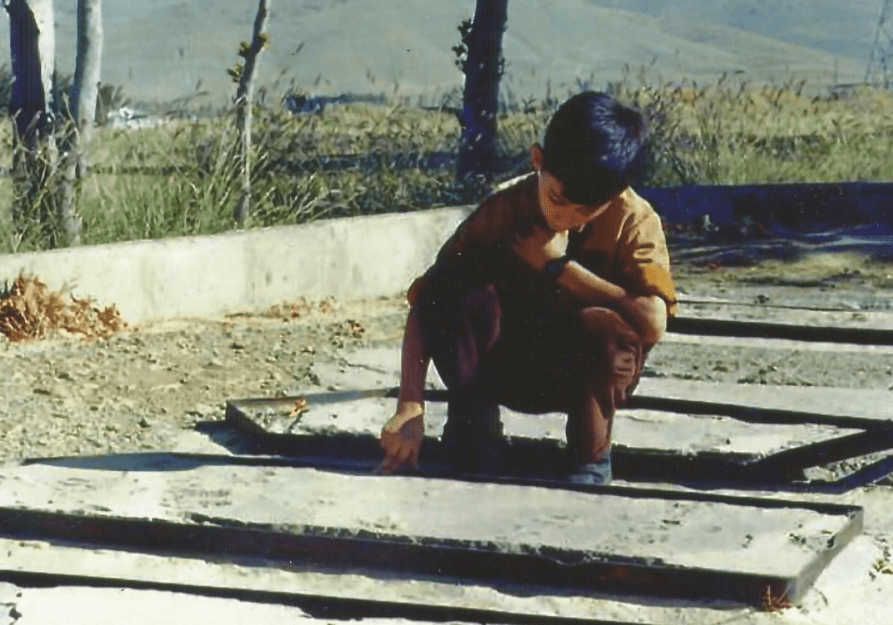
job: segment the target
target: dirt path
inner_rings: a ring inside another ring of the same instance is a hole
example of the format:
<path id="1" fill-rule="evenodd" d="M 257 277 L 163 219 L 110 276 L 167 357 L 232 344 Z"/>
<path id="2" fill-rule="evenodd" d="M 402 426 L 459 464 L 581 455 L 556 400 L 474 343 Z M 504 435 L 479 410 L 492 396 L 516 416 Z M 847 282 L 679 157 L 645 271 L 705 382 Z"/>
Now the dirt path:
<path id="1" fill-rule="evenodd" d="M 137 327 L 106 340 L 90 342 L 71 337 L 58 336 L 32 343 L 11 343 L 0 337 L 0 370 L 6 372 L 0 384 L 0 459 L 27 457 L 169 449 L 173 441 L 195 431 L 198 423 L 221 419 L 226 399 L 286 394 L 328 387 L 332 382 L 318 377 L 314 364 L 338 362 L 347 348 L 374 345 L 398 346 L 406 311 L 402 297 L 360 302 L 304 302 L 262 315 L 173 321 Z M 812 257 L 791 263 L 770 260 L 754 266 L 722 268 L 679 264 L 675 269 L 680 290 L 685 298 L 682 314 L 893 327 L 888 289 L 893 283 L 893 266 L 850 253 Z M 706 342 L 684 337 L 658 345 L 652 354 L 646 374 L 671 378 L 762 384 L 837 386 L 884 389 L 893 386 L 893 350 L 859 350 L 843 352 L 804 350 L 795 345 L 774 348 L 723 341 Z M 775 307 L 779 305 L 835 309 L 831 312 Z M 717 298 L 735 305 L 716 303 Z"/>

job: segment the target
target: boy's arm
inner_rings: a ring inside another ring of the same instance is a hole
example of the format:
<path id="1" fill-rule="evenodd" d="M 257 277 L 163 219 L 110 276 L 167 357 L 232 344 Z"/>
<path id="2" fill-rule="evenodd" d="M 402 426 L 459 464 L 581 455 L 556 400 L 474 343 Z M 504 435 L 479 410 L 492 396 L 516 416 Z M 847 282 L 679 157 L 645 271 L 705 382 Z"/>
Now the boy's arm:
<path id="1" fill-rule="evenodd" d="M 381 445 L 385 453 L 385 458 L 376 471 L 382 473 L 390 473 L 407 463 L 416 468 L 424 434 L 424 385 L 430 359 L 422 339 L 420 320 L 417 307 L 411 305 L 404 334 L 401 362 L 401 380 L 396 413 L 385 425 L 381 434 Z"/>
<path id="2" fill-rule="evenodd" d="M 575 261 L 569 261 L 557 278 L 558 285 L 585 305 L 610 307 L 621 314 L 639 333 L 644 343 L 653 344 L 660 341 L 666 329 L 668 310 L 665 300 L 656 295 L 639 296 L 628 291 L 622 287 L 600 277 Z M 536 270 L 544 271 L 548 262 L 563 256 L 567 243 L 567 233 L 553 233 L 540 229 L 528 237 L 516 237 L 513 247 L 516 253 Z"/>
<path id="3" fill-rule="evenodd" d="M 638 296 L 630 293 L 621 287 L 601 278 L 578 263 L 570 261 L 557 279 L 559 286 L 576 296 L 580 300 L 590 305 L 611 307 L 616 310 L 638 331 L 644 343 L 655 344 L 661 340 L 666 330 L 668 312 L 666 301 L 657 295 L 645 296 Z"/>
<path id="4" fill-rule="evenodd" d="M 667 317 L 675 315 L 678 305 L 675 288 L 670 272 L 669 256 L 660 218 L 652 209 L 642 210 L 640 205 L 633 218 L 629 219 L 622 228 L 616 252 L 620 273 L 616 278 L 622 287 L 602 279 L 577 263 L 571 263 L 559 277 L 559 284 L 585 302 L 606 305 L 615 309 L 637 330 L 645 343 L 654 344 L 661 340 L 666 330 Z"/>

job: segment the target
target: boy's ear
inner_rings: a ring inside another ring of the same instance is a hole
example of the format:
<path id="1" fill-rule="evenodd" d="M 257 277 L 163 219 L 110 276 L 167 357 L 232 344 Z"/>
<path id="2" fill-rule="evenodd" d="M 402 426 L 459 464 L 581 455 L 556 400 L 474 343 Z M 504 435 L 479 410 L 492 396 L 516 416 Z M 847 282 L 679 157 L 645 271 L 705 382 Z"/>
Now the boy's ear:
<path id="1" fill-rule="evenodd" d="M 536 143 L 531 146 L 530 151 L 531 159 L 531 163 L 535 171 L 539 173 L 543 166 L 544 158 L 543 150 L 540 144 Z"/>

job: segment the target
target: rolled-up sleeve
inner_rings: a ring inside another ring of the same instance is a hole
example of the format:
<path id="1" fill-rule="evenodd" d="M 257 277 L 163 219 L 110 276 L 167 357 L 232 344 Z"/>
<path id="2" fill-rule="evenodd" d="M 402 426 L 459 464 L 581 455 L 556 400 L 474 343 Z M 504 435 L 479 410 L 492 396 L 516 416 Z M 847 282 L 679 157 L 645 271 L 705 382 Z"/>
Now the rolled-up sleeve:
<path id="1" fill-rule="evenodd" d="M 668 316 L 675 316 L 678 310 L 678 299 L 671 272 L 669 255 L 660 217 L 655 213 L 650 211 L 644 218 L 630 222 L 624 229 L 618 256 L 620 261 L 624 287 L 638 295 L 655 295 L 660 297 L 667 303 Z"/>

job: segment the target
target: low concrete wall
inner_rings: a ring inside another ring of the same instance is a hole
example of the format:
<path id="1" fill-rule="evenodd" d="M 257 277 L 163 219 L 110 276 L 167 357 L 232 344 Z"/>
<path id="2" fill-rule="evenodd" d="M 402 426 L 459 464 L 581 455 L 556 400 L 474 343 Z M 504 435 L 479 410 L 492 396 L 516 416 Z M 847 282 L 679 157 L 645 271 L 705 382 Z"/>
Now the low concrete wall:
<path id="1" fill-rule="evenodd" d="M 236 312 L 257 311 L 297 298 L 334 296 L 345 300 L 397 294 L 428 265 L 445 239 L 470 209 L 465 207 L 317 222 L 313 224 L 198 237 L 134 242 L 15 255 L 0 256 L 0 282 L 13 280 L 21 273 L 42 278 L 50 288 L 92 298 L 102 305 L 116 304 L 128 322 L 187 316 L 212 316 Z M 794 226 L 813 224 L 832 226 L 891 220 L 893 216 L 893 184 L 849 183 L 820 185 L 701 186 L 640 190 L 668 223 L 688 222 L 708 212 L 714 224 L 729 224 L 743 216 Z"/>
<path id="2" fill-rule="evenodd" d="M 204 236 L 112 244 L 15 255 L 0 255 L 0 282 L 10 283 L 20 274 L 39 277 L 52 289 L 92 298 L 102 306 L 115 304 L 126 321 L 133 323 L 164 318 L 214 316 L 230 313 L 261 310 L 302 297 L 332 296 L 344 299 L 359 299 L 399 293 L 430 263 L 443 241 L 449 236 L 470 208 L 450 208 L 411 213 L 323 221 L 311 224 Z"/>

